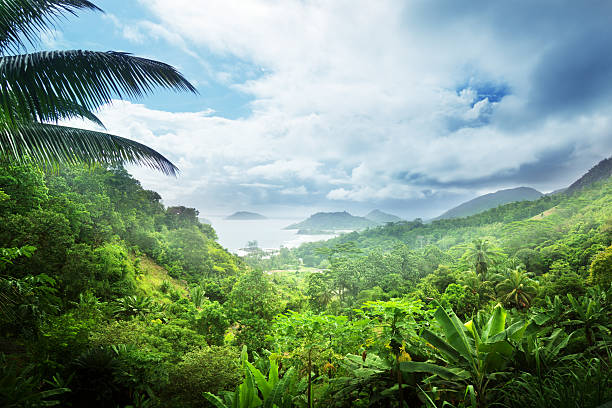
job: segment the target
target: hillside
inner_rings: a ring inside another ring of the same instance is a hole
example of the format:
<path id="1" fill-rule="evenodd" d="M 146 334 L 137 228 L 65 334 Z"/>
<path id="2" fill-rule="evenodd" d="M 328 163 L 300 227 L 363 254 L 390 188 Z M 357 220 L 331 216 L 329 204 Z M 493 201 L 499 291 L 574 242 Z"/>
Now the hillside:
<path id="1" fill-rule="evenodd" d="M 383 212 L 377 209 L 375 209 L 368 213 L 365 218 L 378 224 L 384 224 L 390 222 L 398 222 L 403 220 L 401 218 L 394 215 Z"/>
<path id="2" fill-rule="evenodd" d="M 364 217 L 354 216 L 345 211 L 343 212 L 321 212 L 314 214 L 307 219 L 301 222 L 287 226 L 283 229 L 317 230 L 360 230 L 378 225 L 377 223 Z"/>
<path id="3" fill-rule="evenodd" d="M 612 225 L 612 177 L 589 185 L 572 195 L 560 194 L 543 196 L 536 200 L 509 203 L 465 218 L 441 219 L 424 224 L 419 220 L 402 222 L 370 229 L 366 231 L 346 234 L 328 241 L 304 244 L 295 250 L 295 256 L 302 258 L 307 265 L 317 265 L 324 259 L 315 249 L 324 247 L 331 248 L 351 242 L 363 251 L 380 250 L 389 251 L 401 244 L 414 251 L 427 248 L 433 245 L 442 250 L 461 253 L 463 245 L 478 237 L 487 237 L 500 243 L 505 252 L 511 255 L 522 249 L 534 250 L 542 254 L 546 261 L 545 268 L 558 256 L 569 257 L 573 267 L 586 269 L 589 257 L 596 249 L 610 244 Z M 585 232 L 579 245 L 574 241 L 564 245 L 578 247 L 571 257 L 567 253 L 555 255 L 564 246 L 550 243 L 567 239 L 574 234 L 573 230 L 576 225 L 584 225 L 593 233 L 588 236 Z"/>
<path id="4" fill-rule="evenodd" d="M 543 194 L 535 189 L 527 187 L 519 187 L 517 188 L 501 190 L 496 192 L 483 195 L 461 204 L 447 211 L 433 220 L 467 217 L 495 207 L 509 203 L 521 201 L 531 201 L 540 198 Z"/>
<path id="5" fill-rule="evenodd" d="M 263 215 L 251 212 L 243 211 L 239 211 L 229 216 L 225 217 L 225 220 L 263 220 L 268 218 L 264 216 Z"/>
<path id="6" fill-rule="evenodd" d="M 576 181 L 569 186 L 564 192 L 568 194 L 571 194 L 590 185 L 591 184 L 608 178 L 612 176 L 612 157 L 610 157 L 601 161 L 593 167 L 585 174 Z"/>

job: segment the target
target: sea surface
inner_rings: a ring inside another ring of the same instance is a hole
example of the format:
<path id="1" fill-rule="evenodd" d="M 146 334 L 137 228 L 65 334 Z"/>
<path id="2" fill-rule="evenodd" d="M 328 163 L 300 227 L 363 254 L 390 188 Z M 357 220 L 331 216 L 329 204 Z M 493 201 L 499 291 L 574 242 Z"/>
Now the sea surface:
<path id="1" fill-rule="evenodd" d="M 266 249 L 277 249 L 283 246 L 289 248 L 296 247 L 305 242 L 309 242 L 330 239 L 337 235 L 332 234 L 320 235 L 298 235 L 296 230 L 284 230 L 283 228 L 289 225 L 302 221 L 304 219 L 286 218 L 272 218 L 261 220 L 227 220 L 223 217 L 205 216 L 206 219 L 210 221 L 218 236 L 218 241 L 222 246 L 235 253 L 242 255 L 241 248 L 245 248 L 249 241 L 257 241 L 259 248 Z"/>

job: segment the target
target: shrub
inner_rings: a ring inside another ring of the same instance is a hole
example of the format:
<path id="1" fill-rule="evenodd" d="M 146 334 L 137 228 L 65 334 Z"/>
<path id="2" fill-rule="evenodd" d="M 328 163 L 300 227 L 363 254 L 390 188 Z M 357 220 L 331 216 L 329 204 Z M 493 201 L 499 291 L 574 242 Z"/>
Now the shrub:
<path id="1" fill-rule="evenodd" d="M 218 393 L 223 390 L 233 390 L 241 381 L 241 375 L 238 363 L 240 352 L 235 348 L 213 346 L 194 350 L 184 355 L 182 361 L 174 366 L 170 373 L 170 383 L 162 397 L 172 403 L 168 405 L 179 407 L 198 407 L 207 406 L 207 401 L 202 394 L 206 392 Z"/>

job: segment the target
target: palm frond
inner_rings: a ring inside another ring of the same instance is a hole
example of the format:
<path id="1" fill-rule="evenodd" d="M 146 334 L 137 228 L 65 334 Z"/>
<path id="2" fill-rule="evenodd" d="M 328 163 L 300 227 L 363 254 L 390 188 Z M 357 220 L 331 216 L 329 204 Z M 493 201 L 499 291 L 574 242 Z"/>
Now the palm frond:
<path id="1" fill-rule="evenodd" d="M 169 175 L 177 175 L 178 169 L 171 162 L 158 152 L 140 143 L 124 138 L 105 133 L 49 124 L 35 123 L 19 123 L 14 126 L 0 128 L 0 154 L 12 160 L 18 161 L 32 159 L 43 166 L 53 168 L 63 164 L 73 165 L 83 163 L 89 164 L 100 163 L 111 165 L 115 165 L 128 163 L 142 165 L 158 170 Z"/>
<path id="2" fill-rule="evenodd" d="M 39 41 L 39 33 L 53 27 L 58 20 L 67 14 L 75 15 L 76 10 L 86 9 L 100 11 L 102 10 L 87 0 L 0 0 L 0 53 L 7 51 L 17 52 L 26 48 L 26 43 L 36 45 Z"/>
<path id="3" fill-rule="evenodd" d="M 198 92 L 174 67 L 164 63 L 114 51 L 104 52 L 72 50 L 69 51 L 50 51 L 4 57 L 0 58 L 0 105 L 5 112 L 10 112 L 11 97 L 15 98 L 19 104 L 31 110 L 37 118 L 47 117 L 53 112 L 61 111 L 61 104 L 57 101 L 71 101 L 90 111 L 95 110 L 103 104 L 111 102 L 113 97 L 140 97 L 151 92 L 154 85 L 178 91 Z M 9 124 L 16 118 L 6 118 Z"/>
<path id="4" fill-rule="evenodd" d="M 57 122 L 63 119 L 67 120 L 75 118 L 86 119 L 91 121 L 104 129 L 105 127 L 101 121 L 94 113 L 75 102 L 58 98 L 55 102 L 54 106 L 42 108 L 40 105 L 40 101 L 36 101 L 36 105 L 40 109 L 35 109 L 31 106 L 24 106 L 13 94 L 3 95 L 8 102 L 0 105 L 0 121 L 6 125 L 13 123 L 19 118 L 20 122 Z M 9 113 L 3 110 L 5 107 L 10 109 Z"/>

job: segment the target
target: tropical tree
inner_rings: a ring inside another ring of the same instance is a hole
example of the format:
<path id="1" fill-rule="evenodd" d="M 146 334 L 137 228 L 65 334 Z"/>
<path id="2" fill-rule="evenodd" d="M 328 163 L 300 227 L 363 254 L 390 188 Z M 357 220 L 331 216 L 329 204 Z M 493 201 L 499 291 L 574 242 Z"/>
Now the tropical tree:
<path id="1" fill-rule="evenodd" d="M 467 245 L 464 257 L 475 269 L 478 274 L 486 274 L 492 263 L 500 257 L 503 253 L 500 249 L 493 246 L 490 241 L 483 239 L 476 239 Z"/>
<path id="2" fill-rule="evenodd" d="M 589 268 L 589 280 L 593 283 L 602 285 L 602 287 L 607 288 L 612 282 L 612 244 L 603 251 L 596 254 Z"/>
<path id="3" fill-rule="evenodd" d="M 11 161 L 31 160 L 45 167 L 55 167 L 61 164 L 100 163 L 111 165 L 130 163 L 148 166 L 168 174 L 175 174 L 177 169 L 169 160 L 151 148 L 131 140 L 105 133 L 58 125 L 58 121 L 74 118 L 84 119 L 102 125 L 94 113 L 103 105 L 111 103 L 113 98 L 140 97 L 151 92 L 153 86 L 182 91 L 197 91 L 175 68 L 161 62 L 133 56 L 127 53 L 110 51 L 104 52 L 76 50 L 22 53 L 39 44 L 40 33 L 55 28 L 56 23 L 68 15 L 75 15 L 78 10 L 102 11 L 87 0 L 2 0 L 0 4 L 0 155 Z"/>
<path id="4" fill-rule="evenodd" d="M 507 272 L 505 279 L 496 285 L 496 290 L 499 297 L 505 304 L 510 305 L 519 309 L 528 308 L 531 304 L 532 299 L 537 295 L 537 284 L 534 280 L 530 278 L 529 274 L 524 272 L 520 269 L 515 269 Z"/>
<path id="5" fill-rule="evenodd" d="M 571 307 L 568 311 L 569 319 L 562 324 L 576 329 L 575 333 L 579 335 L 583 335 L 586 343 L 589 347 L 593 346 L 598 339 L 611 334 L 611 330 L 608 326 L 612 318 L 612 313 L 609 308 L 610 300 L 610 294 L 611 288 L 605 291 L 597 287 L 590 290 L 588 295 L 576 299 L 571 294 L 567 294 Z"/>
<path id="6" fill-rule="evenodd" d="M 472 407 L 486 407 L 492 398 L 490 387 L 494 382 L 509 374 L 507 368 L 515 349 L 514 344 L 523 340 L 528 323 L 519 321 L 506 327 L 507 312 L 498 304 L 489 315 L 481 312 L 474 319 L 463 324 L 452 310 L 447 311 L 441 306 L 434 312 L 434 319 L 438 324 L 443 338 L 436 332 L 424 328 L 421 335 L 435 350 L 443 364 L 411 361 L 400 363 L 400 369 L 405 372 L 422 372 L 435 374 L 425 381 L 438 385 L 437 390 L 455 391 L 458 398 L 462 395 L 470 399 Z"/>

